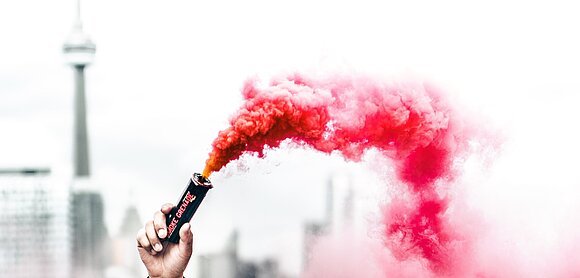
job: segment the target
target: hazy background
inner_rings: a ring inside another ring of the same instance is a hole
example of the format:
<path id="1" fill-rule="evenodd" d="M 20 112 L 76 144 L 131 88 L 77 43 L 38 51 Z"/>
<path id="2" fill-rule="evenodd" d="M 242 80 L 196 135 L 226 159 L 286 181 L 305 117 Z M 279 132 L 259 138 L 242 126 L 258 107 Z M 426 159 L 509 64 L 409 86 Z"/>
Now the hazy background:
<path id="1" fill-rule="evenodd" d="M 103 190 L 109 234 L 115 235 L 127 204 L 136 204 L 144 222 L 165 202 L 175 202 L 191 173 L 201 171 L 215 135 L 227 125 L 229 117 L 241 103 L 239 89 L 246 78 L 256 76 L 266 81 L 272 76 L 294 71 L 317 74 L 330 72 L 363 73 L 390 79 L 415 78 L 430 80 L 446 90 L 461 109 L 477 113 L 501 130 L 507 140 L 502 153 L 481 186 L 471 186 L 470 203 L 493 222 L 515 226 L 513 219 L 535 231 L 532 236 L 550 246 L 564 228 L 575 225 L 580 194 L 577 159 L 580 152 L 578 127 L 580 95 L 580 49 L 578 8 L 567 1 L 490 1 L 474 4 L 456 1 L 177 1 L 86 0 L 81 7 L 84 29 L 97 45 L 96 62 L 86 70 L 88 117 L 93 183 Z M 73 24 L 75 1 L 20 0 L 0 2 L 0 167 L 50 167 L 55 175 L 67 176 L 71 174 L 73 71 L 62 62 L 61 47 Z M 278 257 L 285 273 L 299 274 L 301 258 L 301 234 L 303 221 L 323 218 L 325 184 L 332 173 L 347 172 L 375 189 L 380 182 L 365 167 L 309 151 L 285 149 L 273 152 L 263 161 L 251 157 L 213 176 L 214 186 L 194 222 L 196 253 L 220 249 L 233 228 L 240 230 L 240 254 L 247 258 Z"/>

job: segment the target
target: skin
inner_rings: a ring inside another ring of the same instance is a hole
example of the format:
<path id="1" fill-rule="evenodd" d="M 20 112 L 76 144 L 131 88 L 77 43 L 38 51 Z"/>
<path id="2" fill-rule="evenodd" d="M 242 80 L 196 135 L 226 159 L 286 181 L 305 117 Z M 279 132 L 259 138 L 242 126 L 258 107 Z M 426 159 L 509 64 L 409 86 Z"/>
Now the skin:
<path id="1" fill-rule="evenodd" d="M 184 224 L 179 231 L 180 237 L 179 243 L 175 244 L 167 242 L 161 243 L 161 239 L 164 239 L 167 235 L 166 216 L 175 205 L 169 203 L 162 206 L 160 211 L 156 212 L 152 220 L 148 221 L 145 225 L 137 234 L 137 248 L 141 259 L 147 269 L 148 273 L 151 278 L 182 278 L 183 274 L 192 254 L 193 236 L 189 222 Z"/>

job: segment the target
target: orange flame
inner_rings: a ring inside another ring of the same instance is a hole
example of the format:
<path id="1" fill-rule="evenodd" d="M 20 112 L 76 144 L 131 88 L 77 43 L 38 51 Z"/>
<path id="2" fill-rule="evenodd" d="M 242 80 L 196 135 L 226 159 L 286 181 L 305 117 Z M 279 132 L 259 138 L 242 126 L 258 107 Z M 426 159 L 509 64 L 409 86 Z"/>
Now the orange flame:
<path id="1" fill-rule="evenodd" d="M 207 179 L 211 174 L 212 172 L 208 166 L 207 164 L 206 167 L 205 166 L 203 173 L 202 171 L 202 176 Z"/>
<path id="2" fill-rule="evenodd" d="M 206 160 L 206 164 L 204 169 L 202 173 L 202 176 L 205 178 L 209 178 L 209 177 L 213 172 L 217 170 L 216 167 L 215 151 L 213 151 L 209 154 L 209 158 Z"/>

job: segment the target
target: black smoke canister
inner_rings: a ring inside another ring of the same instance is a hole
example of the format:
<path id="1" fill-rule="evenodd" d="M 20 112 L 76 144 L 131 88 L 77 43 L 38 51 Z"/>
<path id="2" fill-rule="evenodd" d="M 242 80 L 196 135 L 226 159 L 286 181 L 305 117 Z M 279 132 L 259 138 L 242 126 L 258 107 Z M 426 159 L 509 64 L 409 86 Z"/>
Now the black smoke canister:
<path id="1" fill-rule="evenodd" d="M 209 189 L 213 188 L 211 181 L 198 173 L 194 173 L 177 204 L 167 216 L 167 229 L 168 233 L 166 238 L 169 242 L 178 243 L 180 239 L 179 231 L 182 225 L 190 221 Z"/>

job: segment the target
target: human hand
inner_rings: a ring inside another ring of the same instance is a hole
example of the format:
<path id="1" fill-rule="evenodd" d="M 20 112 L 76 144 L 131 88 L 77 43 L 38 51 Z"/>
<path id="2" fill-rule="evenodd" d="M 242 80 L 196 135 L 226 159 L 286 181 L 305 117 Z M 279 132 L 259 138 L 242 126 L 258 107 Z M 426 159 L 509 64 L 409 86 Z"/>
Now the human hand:
<path id="1" fill-rule="evenodd" d="M 167 238 L 166 215 L 169 214 L 174 205 L 169 203 L 162 206 L 160 211 L 154 213 L 154 219 L 147 222 L 144 228 L 140 229 L 137 235 L 137 248 L 141 259 L 147 269 L 148 273 L 151 278 L 182 278 L 186 267 L 192 254 L 192 247 L 193 237 L 189 223 L 184 224 L 179 231 L 180 239 L 178 244 L 171 243 L 167 241 L 161 244 L 161 239 Z"/>

